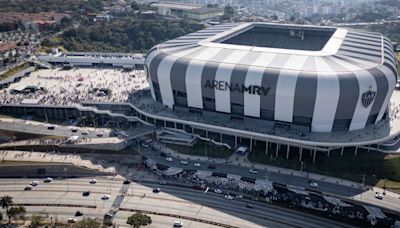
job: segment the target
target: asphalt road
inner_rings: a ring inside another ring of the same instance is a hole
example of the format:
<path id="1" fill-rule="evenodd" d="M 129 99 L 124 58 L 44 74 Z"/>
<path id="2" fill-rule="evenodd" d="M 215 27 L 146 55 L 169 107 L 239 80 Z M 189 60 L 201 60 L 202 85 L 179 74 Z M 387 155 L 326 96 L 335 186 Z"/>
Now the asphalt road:
<path id="1" fill-rule="evenodd" d="M 346 227 L 346 225 L 330 220 L 288 209 L 252 202 L 253 209 L 244 208 L 248 201 L 240 199 L 226 200 L 222 195 L 210 192 L 205 194 L 200 191 L 185 188 L 162 185 L 154 185 L 137 183 L 133 182 L 129 185 L 123 185 L 121 179 L 99 177 L 97 184 L 89 184 L 89 178 L 61 180 L 55 180 L 51 183 L 44 183 L 40 180 L 40 184 L 30 191 L 23 191 L 24 187 L 33 179 L 0 179 L 0 195 L 9 195 L 14 197 L 14 203 L 35 204 L 49 204 L 51 207 L 39 206 L 27 206 L 28 213 L 43 213 L 59 220 L 66 220 L 74 215 L 77 210 L 83 211 L 85 216 L 102 218 L 104 214 L 113 209 L 133 209 L 144 210 L 156 213 L 161 213 L 185 216 L 190 219 L 185 219 L 156 215 L 151 215 L 153 222 L 152 227 L 171 227 L 175 220 L 183 221 L 185 227 L 216 227 L 208 224 L 192 221 L 196 219 L 202 219 L 236 227 L 335 227 Z M 121 225 L 126 224 L 126 218 L 133 212 L 118 211 L 114 221 Z M 80 205 L 85 207 L 54 207 L 55 204 L 67 204 Z M 108 194 L 112 197 L 108 200 L 100 199 L 102 194 Z M 81 192 L 91 190 L 90 196 L 84 198 Z M 161 187 L 161 193 L 155 193 L 151 191 L 156 187 Z M 86 208 L 88 205 L 96 208 Z"/>
<path id="2" fill-rule="evenodd" d="M 334 195 L 342 196 L 347 198 L 374 205 L 387 208 L 396 211 L 400 211 L 400 199 L 389 196 L 384 196 L 383 200 L 379 200 L 375 198 L 375 192 L 371 191 L 366 191 L 358 188 L 354 188 L 338 184 L 331 183 L 320 180 L 315 180 L 293 175 L 282 174 L 282 173 L 271 172 L 267 170 L 258 170 L 258 174 L 253 174 L 249 172 L 249 168 L 226 164 L 218 164 L 210 162 L 198 161 L 189 161 L 189 164 L 185 165 L 181 164 L 179 159 L 173 159 L 173 161 L 166 161 L 166 158 L 161 156 L 159 151 L 154 151 L 147 147 L 141 146 L 140 153 L 156 161 L 157 163 L 169 166 L 177 167 L 185 169 L 198 170 L 203 170 L 220 173 L 232 174 L 247 177 L 249 178 L 264 179 L 268 178 L 271 182 L 286 184 L 322 192 Z M 310 181 L 318 183 L 318 188 L 314 188 L 310 186 Z M 215 164 L 217 169 L 208 169 L 208 164 Z M 195 167 L 193 163 L 200 163 L 200 167 Z M 133 145 L 132 148 L 136 150 L 138 145 Z"/>

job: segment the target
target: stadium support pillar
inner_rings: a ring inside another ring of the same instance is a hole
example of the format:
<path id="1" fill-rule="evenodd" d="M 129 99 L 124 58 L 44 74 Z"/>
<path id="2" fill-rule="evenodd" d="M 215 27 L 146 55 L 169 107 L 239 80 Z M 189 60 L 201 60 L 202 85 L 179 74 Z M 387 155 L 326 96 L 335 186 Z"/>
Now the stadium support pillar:
<path id="1" fill-rule="evenodd" d="M 356 145 L 355 150 L 355 156 L 357 156 L 358 148 Z"/>
<path id="2" fill-rule="evenodd" d="M 220 134 L 220 142 L 222 142 L 222 136 L 223 136 L 221 132 Z"/>
<path id="3" fill-rule="evenodd" d="M 276 144 L 276 157 L 278 157 L 278 145 L 280 144 Z"/>
<path id="4" fill-rule="evenodd" d="M 290 145 L 287 145 L 287 151 L 286 158 L 288 161 L 289 157 Z"/>
<path id="5" fill-rule="evenodd" d="M 237 147 L 237 136 L 235 134 L 235 150 Z"/>
<path id="6" fill-rule="evenodd" d="M 316 155 L 317 151 L 315 148 L 313 151 L 314 155 L 313 153 L 313 163 L 315 163 Z"/>
<path id="7" fill-rule="evenodd" d="M 253 142 L 252 138 L 250 138 L 250 152 L 252 152 Z"/>
<path id="8" fill-rule="evenodd" d="M 343 156 L 344 151 L 344 147 L 342 147 L 341 150 L 341 156 Z"/>
<path id="9" fill-rule="evenodd" d="M 208 138 L 208 131 L 206 129 L 206 138 Z"/>
<path id="10" fill-rule="evenodd" d="M 174 122 L 174 129 L 177 129 L 177 124 L 178 123 Z"/>
<path id="11" fill-rule="evenodd" d="M 266 141 L 266 145 L 264 146 L 266 146 L 265 151 L 265 156 L 269 155 L 268 154 L 268 141 Z"/>
<path id="12" fill-rule="evenodd" d="M 302 159 L 302 155 L 303 149 L 304 148 L 300 147 L 300 152 L 299 161 L 303 160 Z"/>
<path id="13" fill-rule="evenodd" d="M 164 127 L 166 127 L 166 121 L 164 121 Z"/>
<path id="14" fill-rule="evenodd" d="M 330 148 L 328 148 L 327 155 L 329 158 L 330 156 Z"/>

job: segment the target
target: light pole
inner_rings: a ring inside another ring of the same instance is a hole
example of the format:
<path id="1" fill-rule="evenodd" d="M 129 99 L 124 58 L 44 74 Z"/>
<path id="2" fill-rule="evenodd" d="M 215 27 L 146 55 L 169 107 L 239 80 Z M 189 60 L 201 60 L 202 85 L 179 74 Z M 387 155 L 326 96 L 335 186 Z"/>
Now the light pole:
<path id="1" fill-rule="evenodd" d="M 65 175 L 67 187 L 67 192 L 69 192 L 69 186 L 67 174 L 68 168 L 66 168 L 68 167 L 64 168 Z"/>

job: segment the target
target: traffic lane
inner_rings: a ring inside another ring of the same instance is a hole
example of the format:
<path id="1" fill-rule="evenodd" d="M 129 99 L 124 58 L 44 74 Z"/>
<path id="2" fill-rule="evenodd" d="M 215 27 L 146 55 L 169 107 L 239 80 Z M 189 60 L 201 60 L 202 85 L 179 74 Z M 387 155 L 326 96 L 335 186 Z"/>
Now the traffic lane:
<path id="1" fill-rule="evenodd" d="M 201 199 L 203 205 L 208 202 L 214 205 L 209 205 L 212 207 L 216 207 L 215 203 L 219 201 L 222 205 L 226 203 L 228 208 L 237 203 L 240 211 L 244 210 L 245 202 L 236 202 L 236 200 L 232 201 L 224 199 L 222 195 L 212 194 L 207 194 L 206 197 L 199 191 L 189 189 L 185 189 L 171 186 L 163 186 L 161 194 L 156 194 L 148 193 L 151 188 L 135 188 L 135 192 L 141 194 L 140 189 L 147 195 L 147 200 L 151 196 L 160 197 L 161 202 L 156 202 L 153 208 L 158 208 L 162 205 L 171 201 L 176 202 L 178 199 L 181 204 L 182 198 L 191 201 L 190 203 L 197 202 Z M 66 199 L 80 197 L 80 199 L 86 199 L 81 197 L 79 193 L 70 193 L 61 192 L 61 194 L 65 194 Z M 72 200 L 65 200 L 67 201 L 58 200 L 59 196 L 57 196 L 49 200 L 50 203 L 68 203 L 75 202 Z M 97 194 L 92 202 L 88 197 L 85 202 L 86 204 L 96 205 L 96 201 L 99 202 L 98 198 L 99 194 Z M 31 199 L 42 198 L 50 196 L 46 191 L 43 196 L 39 196 L 29 195 L 28 198 Z M 73 180 L 70 183 L 71 188 L 77 187 L 73 184 L 79 184 L 83 180 Z M 264 216 L 265 206 L 259 209 Z M 145 203 L 144 201 L 140 204 L 137 202 L 133 203 L 136 205 L 142 205 Z M 111 207 L 111 202 L 107 202 L 107 207 Z M 192 194 L 192 196 L 188 198 L 187 194 Z M 131 197 L 135 199 L 139 199 L 139 197 Z M 294 211 L 290 211 L 291 214 L 295 213 Z M 119 188 L 114 188 L 116 192 Z M 84 183 L 89 184 L 85 180 Z M 284 217 L 288 217 L 287 213 Z M 302 215 L 303 220 L 305 215 Z M 42 203 L 46 201 L 41 200 Z M 61 184 L 59 187 L 63 187 Z M 40 193 L 40 190 L 36 191 Z M 180 190 L 182 192 L 176 192 Z M 72 197 L 69 196 L 72 194 Z M 79 201 L 82 203 L 82 200 Z M 167 193 L 164 195 L 162 194 Z"/>
<path id="2" fill-rule="evenodd" d="M 354 196 L 353 199 L 356 200 L 362 201 L 370 204 L 377 205 L 381 206 L 386 207 L 393 210 L 400 211 L 400 199 L 398 198 L 387 195 L 383 195 L 383 199 L 381 200 L 376 198 L 375 196 L 375 192 L 371 190 L 357 196 Z"/>

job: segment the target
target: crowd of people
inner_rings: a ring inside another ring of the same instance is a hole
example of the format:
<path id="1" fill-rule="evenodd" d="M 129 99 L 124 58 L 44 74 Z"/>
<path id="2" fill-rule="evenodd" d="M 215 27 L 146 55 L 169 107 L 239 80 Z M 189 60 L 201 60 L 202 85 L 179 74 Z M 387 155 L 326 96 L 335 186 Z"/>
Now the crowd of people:
<path id="1" fill-rule="evenodd" d="M 123 69 L 112 69 L 74 68 L 70 70 L 65 70 L 58 68 L 57 69 L 41 70 L 34 72 L 28 77 L 24 78 L 19 82 L 12 84 L 6 89 L 0 90 L 0 102 L 7 104 L 17 104 L 29 102 L 37 104 L 54 105 L 71 105 L 87 101 L 118 102 L 123 102 L 127 101 L 129 94 L 143 89 L 148 87 L 145 72 L 141 70 L 123 71 Z M 35 92 L 20 92 L 21 88 L 30 86 L 38 88 Z"/>

